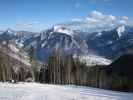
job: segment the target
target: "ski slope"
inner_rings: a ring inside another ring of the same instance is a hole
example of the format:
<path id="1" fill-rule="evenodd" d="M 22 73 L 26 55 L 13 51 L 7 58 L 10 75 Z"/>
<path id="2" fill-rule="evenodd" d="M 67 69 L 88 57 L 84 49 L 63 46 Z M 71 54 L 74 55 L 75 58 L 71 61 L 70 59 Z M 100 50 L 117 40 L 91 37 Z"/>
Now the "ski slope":
<path id="1" fill-rule="evenodd" d="M 133 93 L 129 93 L 119 92 L 110 91 L 99 89 L 87 87 L 76 86 L 60 85 L 50 85 L 46 84 L 28 83 L 11 84 L 7 83 L 0 83 L 0 100 L 133 100 Z"/>

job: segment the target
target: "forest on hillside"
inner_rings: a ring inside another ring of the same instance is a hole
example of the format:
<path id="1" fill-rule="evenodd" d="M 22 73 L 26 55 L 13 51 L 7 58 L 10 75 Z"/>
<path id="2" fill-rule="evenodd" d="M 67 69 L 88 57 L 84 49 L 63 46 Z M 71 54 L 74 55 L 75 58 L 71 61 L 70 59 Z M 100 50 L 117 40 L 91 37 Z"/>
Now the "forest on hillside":
<path id="1" fill-rule="evenodd" d="M 22 81 L 25 82 L 33 82 L 33 81 L 41 83 L 56 84 L 70 84 L 88 86 L 95 87 L 99 88 L 115 90 L 122 91 L 133 91 L 133 85 L 132 74 L 129 75 L 124 73 L 122 70 L 122 72 L 118 72 L 113 69 L 113 66 L 114 65 L 109 65 L 112 66 L 112 67 L 106 66 L 97 66 L 99 65 L 94 66 L 90 66 L 86 65 L 86 63 L 81 62 L 78 57 L 74 59 L 72 55 L 66 55 L 62 57 L 62 55 L 57 51 L 55 52 L 53 52 L 49 57 L 47 61 L 42 64 L 38 63 L 34 57 L 35 56 L 30 56 L 30 59 L 31 67 L 29 67 L 14 59 L 0 52 L 0 81 L 5 82 L 14 82 L 14 83 Z M 125 67 L 128 69 L 128 68 L 126 65 Z"/>

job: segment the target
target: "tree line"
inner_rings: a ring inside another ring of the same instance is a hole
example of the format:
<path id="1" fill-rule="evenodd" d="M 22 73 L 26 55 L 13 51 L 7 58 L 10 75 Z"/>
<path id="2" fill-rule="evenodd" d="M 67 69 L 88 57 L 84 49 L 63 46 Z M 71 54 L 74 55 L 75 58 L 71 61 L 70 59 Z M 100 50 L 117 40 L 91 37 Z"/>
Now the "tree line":
<path id="1" fill-rule="evenodd" d="M 133 91 L 133 83 L 132 76 L 128 76 L 127 74 L 122 75 L 124 74 L 114 73 L 116 72 L 106 70 L 108 66 L 98 66 L 100 65 L 90 66 L 86 65 L 86 63 L 81 62 L 79 57 L 75 58 L 74 59 L 72 55 L 67 55 L 62 57 L 62 53 L 61 55 L 58 51 L 56 52 L 54 52 L 49 58 L 47 64 L 41 68 L 39 76 L 39 82 L 43 83 L 58 84 L 68 84 L 81 85 L 94 87 L 106 89 L 124 91 Z"/>
<path id="2" fill-rule="evenodd" d="M 14 81 L 13 82 L 21 81 L 25 81 L 25 79 L 29 78 L 27 77 L 32 77 L 31 73 L 30 69 L 31 71 L 31 68 L 24 64 L 16 60 L 5 54 L 1 52 L 0 53 L 0 81 L 5 82 L 9 81 L 8 82 Z"/>
<path id="3" fill-rule="evenodd" d="M 58 51 L 54 51 L 49 57 L 47 61 L 42 64 L 39 64 L 38 62 L 32 54 L 34 53 L 34 49 L 31 54 L 30 59 L 31 67 L 29 68 L 25 65 L 20 62 L 16 61 L 9 57 L 0 53 L 0 81 L 2 81 L 4 82 L 13 80 L 14 82 L 25 81 L 29 81 L 29 82 L 33 81 L 42 83 L 55 84 L 68 84 L 81 85 L 95 87 L 99 88 L 115 90 L 126 91 L 133 91 L 133 82 L 132 77 L 126 76 L 128 75 L 123 75 L 116 73 L 108 71 L 105 69 L 109 66 L 97 66 L 99 65 L 94 66 L 90 66 L 86 65 L 86 63 L 81 62 L 79 57 L 73 58 L 73 56 L 71 55 L 63 55 Z"/>

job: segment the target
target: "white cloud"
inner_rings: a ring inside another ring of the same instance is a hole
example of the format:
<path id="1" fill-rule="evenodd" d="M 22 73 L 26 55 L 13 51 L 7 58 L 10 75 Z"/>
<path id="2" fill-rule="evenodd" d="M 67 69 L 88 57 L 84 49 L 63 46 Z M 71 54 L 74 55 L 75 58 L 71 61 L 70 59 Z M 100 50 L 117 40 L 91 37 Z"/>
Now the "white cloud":
<path id="1" fill-rule="evenodd" d="M 94 11 L 89 14 L 89 16 L 84 20 L 86 20 L 88 21 L 88 25 L 94 25 L 92 26 L 97 27 L 101 28 L 106 26 L 109 27 L 113 27 L 116 23 L 117 18 L 115 16 L 111 15 L 106 15 L 98 11 Z"/>
<path id="2" fill-rule="evenodd" d="M 15 25 L 18 27 L 28 27 L 26 28 L 32 27 L 32 23 L 28 22 L 19 22 Z"/>
<path id="3" fill-rule="evenodd" d="M 93 13 L 92 11 L 86 19 L 88 22 L 92 24 L 92 23 L 96 25 L 96 26 L 100 25 L 100 28 L 103 24 L 104 26 L 105 25 L 109 23 L 112 24 L 110 26 L 114 25 L 111 23 L 114 22 L 117 18 L 115 16 L 111 15 L 106 15 L 98 11 L 93 11 Z M 100 24 L 102 23 L 102 25 Z"/>
<path id="4" fill-rule="evenodd" d="M 106 15 L 98 11 L 95 11 L 91 12 L 87 18 L 88 20 L 88 18 L 90 19 L 97 20 L 101 20 L 99 21 L 107 19 L 112 21 L 117 19 L 116 18 L 116 17 L 112 15 Z"/>
<path id="5" fill-rule="evenodd" d="M 123 20 L 127 20 L 130 19 L 126 16 L 123 16 L 122 18 Z"/>
<path id="6" fill-rule="evenodd" d="M 120 20 L 120 22 L 119 20 L 120 24 L 122 24 L 126 25 L 128 23 L 124 20 Z"/>
<path id="7" fill-rule="evenodd" d="M 72 20 L 72 22 L 65 24 L 70 28 L 85 30 L 94 31 L 100 31 L 98 32 L 105 30 L 109 30 L 117 27 L 123 25 L 133 25 L 133 21 L 131 20 L 126 16 L 119 17 L 111 15 L 105 14 L 101 12 L 97 11 L 92 11 L 86 18 L 81 20 L 81 19 L 78 18 L 78 17 Z"/>
<path id="8" fill-rule="evenodd" d="M 18 21 L 16 24 L 15 28 L 17 29 L 15 30 L 22 30 L 29 31 L 33 31 L 37 32 L 43 30 L 41 29 L 45 28 L 45 24 L 42 24 L 38 21 Z"/>
<path id="9" fill-rule="evenodd" d="M 119 17 L 121 18 L 111 15 L 107 15 L 102 13 L 98 11 L 93 11 L 93 13 L 92 11 L 86 19 L 89 23 L 93 23 L 92 22 L 96 25 L 95 27 L 99 27 L 97 26 L 101 27 L 114 27 L 112 26 L 116 27 L 114 26 L 122 24 L 128 25 L 129 18 L 127 16 Z"/>
<path id="10" fill-rule="evenodd" d="M 110 20 L 116 20 L 118 18 L 114 17 L 116 16 L 110 15 L 108 16 Z"/>
<path id="11" fill-rule="evenodd" d="M 94 18 L 87 17 L 86 19 L 88 22 L 92 22 L 95 23 L 99 22 L 99 20 Z"/>
<path id="12" fill-rule="evenodd" d="M 90 13 L 89 16 L 90 17 L 96 19 L 103 19 L 105 17 L 101 12 L 97 11 L 94 11 Z"/>
<path id="13" fill-rule="evenodd" d="M 79 22 L 83 20 L 83 19 L 76 17 L 71 20 L 73 21 L 79 21 Z"/>
<path id="14" fill-rule="evenodd" d="M 29 28 L 34 26 L 40 23 L 41 22 L 37 21 L 29 22 L 31 21 L 27 22 L 23 22 L 21 21 L 17 23 L 16 26 L 18 27 Z"/>
<path id="15" fill-rule="evenodd" d="M 127 16 L 123 16 L 121 17 L 119 22 L 124 25 L 128 25 L 129 23 L 129 21 L 131 22 L 131 20 L 129 20 L 129 18 Z"/>

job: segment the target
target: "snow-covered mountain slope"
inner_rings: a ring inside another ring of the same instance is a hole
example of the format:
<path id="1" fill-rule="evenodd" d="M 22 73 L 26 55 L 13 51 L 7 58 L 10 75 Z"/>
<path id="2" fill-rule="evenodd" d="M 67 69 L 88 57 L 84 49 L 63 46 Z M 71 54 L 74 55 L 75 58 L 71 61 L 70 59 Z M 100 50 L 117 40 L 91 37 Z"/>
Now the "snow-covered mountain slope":
<path id="1" fill-rule="evenodd" d="M 54 32 L 67 34 L 67 35 L 71 35 L 71 37 L 74 33 L 74 31 L 68 28 L 61 26 L 57 26 L 59 25 L 53 27 L 54 31 Z"/>
<path id="2" fill-rule="evenodd" d="M 28 66 L 31 66 L 29 62 L 29 58 L 26 52 L 24 51 L 15 44 L 13 42 L 11 43 L 7 43 L 5 40 L 4 42 L 0 43 L 0 51 L 6 55 L 10 56 L 11 58 L 15 59 L 20 62 Z"/>
<path id="3" fill-rule="evenodd" d="M 4 46 L 0 44 L 0 60 L 1 58 L 0 64 L 4 65 L 4 67 L 2 68 L 5 68 L 0 70 L 5 73 L 1 74 L 2 75 L 0 76 L 5 78 L 0 80 L 4 82 L 6 81 L 10 81 L 14 82 L 11 80 L 18 81 L 24 81 L 29 78 L 32 78 L 31 73 L 31 64 L 29 63 L 29 59 L 27 57 L 24 53 L 19 51 L 19 49 L 14 46 L 12 45 L 14 44 L 12 44 L 5 46 L 4 44 Z M 21 75 L 23 76 L 20 76 Z"/>
<path id="4" fill-rule="evenodd" d="M 107 65 L 111 63 L 111 61 L 105 58 L 98 56 L 97 57 L 94 53 L 92 56 L 93 51 L 90 49 L 88 49 L 89 45 L 87 44 L 85 39 L 82 38 L 82 36 L 74 31 L 68 29 L 64 27 L 58 26 L 56 26 L 51 29 L 43 32 L 39 34 L 41 35 L 36 35 L 32 38 L 29 40 L 25 41 L 25 47 L 24 45 L 25 50 L 30 51 L 31 47 L 33 47 L 35 49 L 37 58 L 38 59 L 41 61 L 43 61 L 55 50 L 60 50 L 58 51 L 62 53 L 63 56 L 64 54 L 66 55 L 68 54 L 77 55 L 81 57 L 81 61 L 86 61 L 88 65 Z M 82 56 L 85 55 L 87 56 Z"/>
<path id="5" fill-rule="evenodd" d="M 133 53 L 132 51 L 133 49 L 132 47 L 133 43 L 133 27 L 129 26 L 120 26 L 113 29 L 114 30 L 100 32 L 100 35 L 99 32 L 97 32 L 89 34 L 88 35 L 86 39 L 87 43 L 89 47 L 89 49 L 93 49 L 94 51 L 100 55 L 112 58 L 114 59 L 115 57 L 119 57 L 121 55 L 125 53 Z"/>
<path id="6" fill-rule="evenodd" d="M 107 65 L 111 64 L 112 61 L 103 57 L 95 55 L 89 54 L 85 56 L 81 56 L 79 57 L 81 61 L 82 62 L 86 63 L 88 66 L 91 65 L 89 66 L 93 65 L 91 66 L 96 65 Z"/>
<path id="7" fill-rule="evenodd" d="M 9 46 L 11 50 L 11 51 L 15 52 L 19 52 L 19 50 L 20 49 L 25 50 L 29 53 L 31 51 L 31 47 L 34 47 L 36 54 L 35 54 L 38 60 L 42 61 L 46 60 L 51 53 L 55 50 L 59 50 L 63 55 L 66 54 L 70 54 L 83 55 L 87 54 L 88 56 L 88 51 L 90 54 L 94 52 L 93 50 L 87 48 L 89 47 L 89 46 L 86 41 L 79 32 L 74 31 L 68 28 L 61 26 L 54 26 L 52 28 L 37 34 L 31 32 L 19 31 L 14 31 L 10 29 L 7 29 L 9 30 L 3 32 L 0 36 L 0 40 L 2 44 L 11 43 Z M 90 64 L 92 64 L 92 62 L 96 61 L 95 63 L 97 64 L 101 64 L 100 63 L 95 60 L 93 60 L 97 58 L 93 56 L 89 63 Z M 20 48 L 18 49 L 16 48 Z M 103 62 L 102 64 L 104 64 Z"/>
<path id="8" fill-rule="evenodd" d="M 123 34 L 125 30 L 125 26 L 120 26 L 122 27 L 118 27 L 117 32 L 119 37 L 123 36 L 122 35 L 122 32 Z"/>
<path id="9" fill-rule="evenodd" d="M 119 92 L 111 91 L 100 89 L 87 87 L 81 86 L 70 86 L 66 85 L 62 86 L 58 85 L 48 85 L 44 84 L 30 83 L 24 83 L 14 84 L 4 83 L 0 83 L 0 100 L 56 100 L 54 99 L 59 100 L 132 100 L 133 96 L 133 93 L 129 93 Z"/>
<path id="10" fill-rule="evenodd" d="M 1 43 L 9 42 L 13 43 L 12 42 L 19 47 L 26 50 L 28 53 L 33 46 L 36 51 L 36 56 L 39 60 L 43 61 L 48 58 L 48 57 L 54 50 L 58 50 L 63 52 L 63 54 L 71 54 L 86 55 L 87 53 L 87 56 L 91 54 L 96 55 L 102 56 L 101 58 L 106 57 L 104 58 L 114 59 L 118 57 L 124 53 L 133 53 L 132 51 L 133 49 L 132 44 L 133 46 L 133 27 L 131 26 L 124 25 L 120 25 L 111 30 L 98 32 L 90 33 L 92 32 L 87 33 L 82 31 L 83 30 L 77 31 L 79 30 L 72 30 L 72 29 L 62 25 L 56 25 L 50 29 L 47 30 L 40 33 L 36 33 L 21 31 L 17 31 L 17 32 L 10 29 L 9 29 L 1 34 L 0 35 L 0 39 Z M 90 57 L 94 59 L 96 58 L 94 57 Z"/>
<path id="11" fill-rule="evenodd" d="M 1 31 L 0 34 L 0 42 L 4 41 L 8 42 L 13 41 L 17 43 L 15 44 L 18 44 L 22 46 L 25 40 L 29 39 L 30 38 L 37 33 L 32 32 L 22 31 L 15 31 L 11 29 L 7 29 L 6 31 Z"/>
<path id="12" fill-rule="evenodd" d="M 55 50 L 58 50 L 62 52 L 62 54 L 87 54 L 88 52 L 88 47 L 85 41 L 86 40 L 84 40 L 77 34 L 69 35 L 69 33 L 66 33 L 66 31 L 68 29 L 64 29 L 65 31 L 62 32 L 59 28 L 56 30 L 55 31 L 52 27 L 52 29 L 48 30 L 45 31 L 40 33 L 40 35 L 34 37 L 29 40 L 25 41 L 24 46 L 25 44 L 25 50 L 29 51 L 32 45 L 36 51 L 36 55 L 38 59 L 44 61 L 45 58 Z"/>

